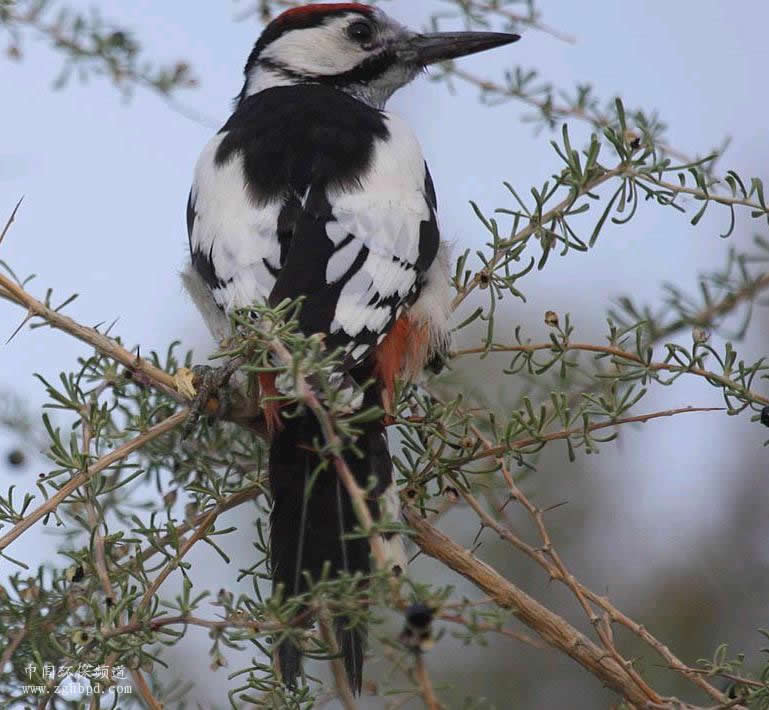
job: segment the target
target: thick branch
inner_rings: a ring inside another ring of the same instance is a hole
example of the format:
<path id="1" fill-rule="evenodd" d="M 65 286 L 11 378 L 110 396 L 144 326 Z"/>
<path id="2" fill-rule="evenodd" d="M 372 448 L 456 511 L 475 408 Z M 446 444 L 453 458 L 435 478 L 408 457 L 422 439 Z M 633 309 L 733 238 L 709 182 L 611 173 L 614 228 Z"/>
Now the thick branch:
<path id="1" fill-rule="evenodd" d="M 458 545 L 419 516 L 417 512 L 409 508 L 404 513 L 407 521 L 414 534 L 414 541 L 423 552 L 446 565 L 472 582 L 490 596 L 501 608 L 510 609 L 516 617 L 539 635 L 550 645 L 571 657 L 590 672 L 629 701 L 641 707 L 652 703 L 663 707 L 664 699 L 657 694 L 647 695 L 630 679 L 625 670 L 614 659 L 561 617 L 555 614 L 521 590 L 467 550 Z"/>
<path id="2" fill-rule="evenodd" d="M 84 326 L 51 308 L 35 298 L 4 274 L 0 274 L 0 296 L 26 309 L 28 318 L 40 317 L 50 326 L 64 332 L 93 347 L 98 351 L 123 365 L 130 371 L 139 375 L 151 385 L 181 403 L 186 403 L 185 399 L 177 390 L 172 376 L 122 347 L 118 342 L 95 329 Z"/>
<path id="3" fill-rule="evenodd" d="M 178 390 L 177 383 L 174 377 L 145 359 L 128 351 L 115 340 L 101 333 L 96 329 L 85 326 L 49 307 L 34 297 L 4 274 L 0 273 L 0 297 L 24 308 L 28 312 L 25 321 L 38 316 L 51 327 L 66 333 L 91 346 L 97 351 L 123 365 L 129 371 L 136 382 L 156 389 L 184 405 L 190 405 L 190 400 Z M 239 392 L 233 392 L 233 406 L 226 419 L 257 433 L 265 437 L 266 427 L 258 407 L 254 401 L 248 401 L 241 397 Z"/>

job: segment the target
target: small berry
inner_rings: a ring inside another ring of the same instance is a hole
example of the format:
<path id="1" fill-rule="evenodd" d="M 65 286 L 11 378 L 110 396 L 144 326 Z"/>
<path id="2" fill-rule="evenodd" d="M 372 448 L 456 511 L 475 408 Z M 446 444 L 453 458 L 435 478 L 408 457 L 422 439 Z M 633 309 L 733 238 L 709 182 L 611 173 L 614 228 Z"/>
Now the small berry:
<path id="1" fill-rule="evenodd" d="M 25 456 L 24 452 L 19 449 L 14 449 L 8 453 L 7 460 L 9 465 L 15 467 L 19 467 L 25 464 Z"/>
<path id="2" fill-rule="evenodd" d="M 434 612 L 431 608 L 424 604 L 420 603 L 416 603 L 409 606 L 405 612 L 406 623 L 414 630 L 423 631 L 427 629 L 433 620 Z"/>

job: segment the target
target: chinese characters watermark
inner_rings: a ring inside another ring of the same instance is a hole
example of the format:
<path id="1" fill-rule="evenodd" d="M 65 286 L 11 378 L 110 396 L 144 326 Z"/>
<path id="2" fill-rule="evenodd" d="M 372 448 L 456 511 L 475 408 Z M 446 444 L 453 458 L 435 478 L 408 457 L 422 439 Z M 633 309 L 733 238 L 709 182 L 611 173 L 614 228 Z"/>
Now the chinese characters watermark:
<path id="1" fill-rule="evenodd" d="M 47 662 L 41 665 L 31 662 L 23 668 L 30 681 L 35 680 L 39 683 L 25 686 L 25 692 L 36 695 L 42 695 L 49 693 L 66 696 L 88 696 L 114 692 L 118 694 L 131 694 L 134 688 L 128 683 L 121 684 L 117 682 L 129 678 L 125 666 L 119 665 L 112 666 L 87 663 L 57 666 Z M 45 683 L 39 684 L 42 679 Z"/>

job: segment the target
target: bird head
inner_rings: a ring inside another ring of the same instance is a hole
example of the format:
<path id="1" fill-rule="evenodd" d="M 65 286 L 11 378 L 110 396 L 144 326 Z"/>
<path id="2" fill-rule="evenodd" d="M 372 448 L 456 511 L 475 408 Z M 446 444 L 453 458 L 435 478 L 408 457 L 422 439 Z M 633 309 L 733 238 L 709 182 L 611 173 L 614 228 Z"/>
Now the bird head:
<path id="1" fill-rule="evenodd" d="M 301 6 L 284 12 L 267 25 L 252 51 L 245 68 L 245 83 L 239 101 L 273 86 L 311 83 L 328 85 L 340 89 L 373 106 L 381 108 L 395 91 L 408 83 L 431 64 L 449 60 L 511 43 L 519 39 L 519 35 L 493 32 L 463 32 L 423 34 L 411 31 L 386 15 L 381 9 L 359 3 L 334 3 Z"/>

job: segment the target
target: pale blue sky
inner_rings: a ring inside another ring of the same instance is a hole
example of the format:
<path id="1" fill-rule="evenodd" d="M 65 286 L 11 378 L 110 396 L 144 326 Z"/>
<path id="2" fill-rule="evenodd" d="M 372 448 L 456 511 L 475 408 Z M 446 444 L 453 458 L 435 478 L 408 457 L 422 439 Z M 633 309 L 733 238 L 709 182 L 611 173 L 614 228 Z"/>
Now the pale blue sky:
<path id="1" fill-rule="evenodd" d="M 127 103 L 104 81 L 51 92 L 60 61 L 40 41 L 28 41 L 23 63 L 0 60 L 3 102 L 0 150 L 0 222 L 23 193 L 25 202 L 0 254 L 19 273 L 37 272 L 32 290 L 42 295 L 49 285 L 62 297 L 76 290 L 81 296 L 67 311 L 87 325 L 120 319 L 115 329 L 128 344 L 141 343 L 144 353 L 179 337 L 202 352 L 209 346 L 203 325 L 181 289 L 178 273 L 186 258 L 185 203 L 194 161 L 212 131 L 170 110 L 161 98 L 141 90 Z M 541 70 L 542 78 L 570 91 L 577 82 L 592 82 L 599 96 L 622 95 L 628 106 L 655 107 L 670 126 L 670 142 L 686 153 L 706 152 L 728 135 L 734 140 L 721 165 L 745 176 L 766 175 L 769 135 L 766 129 L 769 4 L 761 0 L 592 1 L 539 0 L 547 22 L 577 37 L 575 46 L 532 30 L 516 45 L 464 61 L 465 68 L 494 77 L 516 64 Z M 607 513 L 608 530 L 615 514 L 625 519 L 608 559 L 646 554 L 650 539 L 669 550 L 671 538 L 682 545 L 702 527 L 715 525 L 724 505 L 722 478 L 740 474 L 725 443 L 740 435 L 747 450 L 760 449 L 764 433 L 746 418 L 709 417 L 648 425 L 625 436 L 622 447 L 606 446 L 593 470 L 634 505 Z M 436 180 L 444 235 L 460 247 L 481 245 L 485 235 L 467 204 L 472 198 L 486 210 L 511 205 L 501 181 L 507 180 L 525 194 L 560 168 L 545 133 L 537 135 L 518 119 L 529 111 L 515 103 L 492 109 L 480 106 L 472 89 L 459 85 L 453 95 L 441 86 L 422 79 L 397 95 L 391 106 L 414 125 Z M 727 216 L 714 208 L 697 230 L 677 213 L 645 205 L 631 226 L 609 228 L 591 253 L 552 259 L 546 270 L 523 281 L 528 304 L 515 304 L 508 329 L 525 322 L 532 338 L 547 337 L 541 315 L 548 309 L 574 314 L 582 341 L 602 339 L 604 307 L 623 292 L 654 301 L 664 280 L 693 290 L 697 271 L 720 266 L 730 245 L 717 238 Z M 254 22 L 232 22 L 238 4 L 223 2 L 106 1 L 98 4 L 104 14 L 135 29 L 151 57 L 168 60 L 189 59 L 201 80 L 201 89 L 179 95 L 182 101 L 222 124 L 241 83 L 241 67 L 259 30 Z M 0 388 L 24 395 L 33 410 L 45 399 L 33 371 L 54 377 L 85 350 L 67 336 L 38 330 L 19 334 L 9 345 L 0 345 Z M 695 381 L 647 402 L 644 409 L 683 403 L 719 405 L 717 394 Z M 392 15 L 417 27 L 440 2 L 395 0 L 386 5 Z M 0 302 L 0 341 L 17 326 L 22 313 Z M 746 246 L 759 225 L 740 220 L 732 242 Z M 8 552 L 34 560 L 41 556 L 41 547 L 20 540 Z M 0 465 L 0 481 L 33 482 L 37 469 L 12 474 Z M 747 345 L 747 360 L 762 355 L 767 345 L 758 338 Z M 0 434 L 0 453 L 13 442 Z M 585 136 L 584 129 L 574 124 L 573 136 Z"/>

